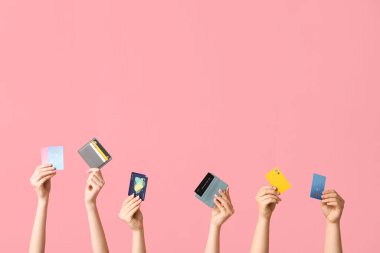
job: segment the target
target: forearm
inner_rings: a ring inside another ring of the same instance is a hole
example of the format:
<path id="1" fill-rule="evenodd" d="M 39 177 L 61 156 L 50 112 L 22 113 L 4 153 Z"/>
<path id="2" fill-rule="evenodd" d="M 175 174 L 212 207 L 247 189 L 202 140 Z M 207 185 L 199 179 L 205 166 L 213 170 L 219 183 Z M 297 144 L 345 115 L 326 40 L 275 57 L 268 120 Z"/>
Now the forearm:
<path id="1" fill-rule="evenodd" d="M 219 253 L 220 251 L 220 235 L 221 227 L 218 227 L 212 224 L 211 223 L 210 228 L 208 238 L 205 250 L 205 253 Z"/>
<path id="2" fill-rule="evenodd" d="M 270 219 L 260 218 L 259 216 L 257 223 L 251 248 L 251 253 L 268 253 L 269 251 L 269 235 Z"/>
<path id="3" fill-rule="evenodd" d="M 141 230 L 133 231 L 132 251 L 132 253 L 146 253 L 145 239 L 144 236 L 144 229 L 142 228 Z"/>
<path id="4" fill-rule="evenodd" d="M 326 226 L 325 243 L 325 248 L 324 252 L 327 253 L 343 253 L 341 239 L 340 227 L 340 223 L 333 223 L 327 222 Z"/>
<path id="5" fill-rule="evenodd" d="M 107 243 L 104 231 L 101 222 L 96 204 L 86 204 L 87 211 L 90 230 L 92 247 L 94 253 L 107 253 L 109 252 Z"/>
<path id="6" fill-rule="evenodd" d="M 35 218 L 29 247 L 29 252 L 32 253 L 41 253 L 45 252 L 46 230 L 47 211 L 48 207 L 48 201 L 49 201 L 48 197 L 43 199 L 39 199 L 38 202 Z"/>

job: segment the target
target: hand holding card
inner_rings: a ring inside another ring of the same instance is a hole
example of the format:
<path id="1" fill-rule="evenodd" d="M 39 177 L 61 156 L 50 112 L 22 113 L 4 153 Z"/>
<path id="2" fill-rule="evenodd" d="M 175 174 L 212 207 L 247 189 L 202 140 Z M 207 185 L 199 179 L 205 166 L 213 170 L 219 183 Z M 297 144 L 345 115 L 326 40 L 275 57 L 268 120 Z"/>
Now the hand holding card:
<path id="1" fill-rule="evenodd" d="M 143 229 L 143 217 L 142 213 L 140 209 L 142 201 L 142 199 L 138 196 L 130 195 L 123 203 L 121 209 L 119 213 L 119 218 L 126 222 L 132 231 L 138 231 Z"/>
<path id="2" fill-rule="evenodd" d="M 220 196 L 216 195 L 214 198 L 215 207 L 213 208 L 212 213 L 211 220 L 212 224 L 219 228 L 234 214 L 234 209 L 230 195 L 228 187 L 226 191 L 224 191 L 220 190 L 219 192 Z"/>
<path id="3" fill-rule="evenodd" d="M 260 217 L 266 219 L 270 219 L 273 212 L 274 211 L 277 204 L 280 203 L 281 199 L 279 196 L 279 193 L 275 190 L 277 190 L 277 188 L 273 186 L 263 186 L 259 191 L 256 196 L 256 201 L 258 205 L 259 209 L 259 213 Z"/>
<path id="4" fill-rule="evenodd" d="M 85 193 L 85 203 L 89 205 L 91 205 L 96 204 L 96 200 L 98 195 L 103 187 L 105 183 L 101 172 L 100 169 L 96 168 L 92 168 L 87 171 L 88 174 L 89 172 Z"/>
<path id="5" fill-rule="evenodd" d="M 334 223 L 339 223 L 342 215 L 345 203 L 344 199 L 339 195 L 337 191 L 336 191 L 332 189 L 330 190 L 325 190 L 322 195 L 322 210 L 324 215 L 329 222 Z"/>
<path id="6" fill-rule="evenodd" d="M 33 174 L 30 179 L 30 184 L 34 187 L 39 199 L 46 199 L 49 195 L 51 187 L 51 178 L 55 176 L 56 174 L 56 170 L 49 164 L 45 164 L 37 166 Z"/>

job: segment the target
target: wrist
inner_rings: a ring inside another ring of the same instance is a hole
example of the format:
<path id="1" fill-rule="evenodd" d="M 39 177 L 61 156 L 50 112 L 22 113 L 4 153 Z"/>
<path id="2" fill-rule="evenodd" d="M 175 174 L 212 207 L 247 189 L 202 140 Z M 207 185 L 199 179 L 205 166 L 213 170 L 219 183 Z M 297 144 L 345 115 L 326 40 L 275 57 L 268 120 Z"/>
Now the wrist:
<path id="1" fill-rule="evenodd" d="M 329 221 L 327 218 L 326 220 L 326 224 L 329 226 L 339 226 L 340 224 L 340 220 L 334 221 Z"/>
<path id="2" fill-rule="evenodd" d="M 258 220 L 258 222 L 263 223 L 270 223 L 271 218 L 271 214 L 270 216 L 259 215 Z"/>
<path id="3" fill-rule="evenodd" d="M 263 222 L 267 222 L 269 223 L 272 216 L 273 215 L 265 215 L 259 214 L 259 216 L 258 221 Z"/>
<path id="4" fill-rule="evenodd" d="M 49 196 L 50 195 L 45 195 L 47 196 L 39 197 L 38 198 L 38 204 L 43 204 L 41 205 L 48 204 Z"/>
<path id="5" fill-rule="evenodd" d="M 96 208 L 96 201 L 85 201 L 85 205 L 87 209 L 92 209 Z"/>
<path id="6" fill-rule="evenodd" d="M 144 234 L 144 230 L 143 225 L 142 227 L 137 229 L 133 229 L 132 232 L 133 236 L 140 236 Z"/>
<path id="7" fill-rule="evenodd" d="M 210 231 L 220 232 L 222 225 L 223 224 L 215 224 L 212 222 L 211 221 L 210 227 Z"/>

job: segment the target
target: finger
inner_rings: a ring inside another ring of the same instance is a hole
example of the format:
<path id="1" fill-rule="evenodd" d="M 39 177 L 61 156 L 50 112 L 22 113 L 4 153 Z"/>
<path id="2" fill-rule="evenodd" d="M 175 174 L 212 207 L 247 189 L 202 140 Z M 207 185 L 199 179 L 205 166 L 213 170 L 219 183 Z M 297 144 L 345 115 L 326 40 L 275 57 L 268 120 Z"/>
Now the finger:
<path id="1" fill-rule="evenodd" d="M 53 175 L 49 175 L 40 180 L 38 183 L 40 185 L 44 184 L 45 182 L 49 180 L 53 177 L 55 176 L 55 174 Z"/>
<path id="2" fill-rule="evenodd" d="M 215 195 L 217 199 L 222 205 L 222 206 L 226 208 L 231 204 L 227 203 L 229 202 L 227 201 L 221 197 L 220 197 L 216 195 Z"/>
<path id="3" fill-rule="evenodd" d="M 280 202 L 281 200 L 279 197 L 271 195 L 268 195 L 263 197 L 259 200 L 263 202 L 264 202 L 269 199 L 272 199 L 276 201 L 276 202 Z"/>
<path id="4" fill-rule="evenodd" d="M 47 171 L 36 170 L 33 174 L 31 178 L 31 180 L 37 180 L 38 177 L 43 173 L 50 171 L 56 171 L 54 170 L 46 170 Z M 44 170 L 46 169 L 42 169 Z"/>
<path id="5" fill-rule="evenodd" d="M 258 198 L 261 200 L 272 199 L 276 199 L 274 200 L 280 201 L 280 198 L 278 196 L 270 195 L 265 195 L 265 196 Z"/>
<path id="6" fill-rule="evenodd" d="M 225 208 L 228 214 L 231 214 L 229 215 L 233 214 L 234 210 L 233 206 L 230 200 L 228 199 L 226 199 L 227 206 L 225 206 Z"/>
<path id="7" fill-rule="evenodd" d="M 322 194 L 332 193 L 336 193 L 334 189 L 327 189 L 323 191 Z"/>
<path id="8" fill-rule="evenodd" d="M 100 182 L 103 186 L 105 182 L 104 179 L 101 177 L 102 176 L 96 173 L 92 175 L 94 176 L 92 177 L 97 178 L 95 179 L 99 181 L 97 182 Z"/>
<path id="9" fill-rule="evenodd" d="M 90 184 L 92 187 L 99 188 L 99 189 L 103 186 L 97 182 L 94 178 L 91 178 L 90 182 L 92 182 Z"/>
<path id="10" fill-rule="evenodd" d="M 231 199 L 229 189 L 229 187 L 227 187 L 226 192 L 227 197 L 230 202 L 232 202 Z"/>
<path id="11" fill-rule="evenodd" d="M 264 205 L 275 204 L 279 203 L 275 200 L 276 199 L 270 198 L 268 199 L 267 199 L 264 201 L 263 202 Z"/>
<path id="12" fill-rule="evenodd" d="M 140 198 L 139 200 L 130 205 L 127 210 L 128 210 L 128 213 L 131 213 L 129 212 L 137 206 L 140 206 L 142 201 Z"/>
<path id="13" fill-rule="evenodd" d="M 343 200 L 343 199 L 340 194 L 336 191 L 334 189 L 334 191 L 337 195 L 339 199 Z"/>
<path id="14" fill-rule="evenodd" d="M 123 209 L 121 209 L 118 216 L 119 216 L 119 218 L 123 220 L 125 216 L 124 215 Z"/>
<path id="15" fill-rule="evenodd" d="M 224 208 L 217 198 L 215 196 L 214 201 L 214 203 L 216 208 L 220 210 L 218 211 L 222 211 Z"/>
<path id="16" fill-rule="evenodd" d="M 47 167 L 45 167 L 39 170 L 39 172 L 51 171 L 55 171 L 57 169 L 55 167 L 51 166 Z"/>
<path id="17" fill-rule="evenodd" d="M 227 196 L 226 191 L 224 191 L 221 189 L 219 189 L 219 193 L 223 199 L 226 199 L 224 200 L 228 201 L 228 197 Z"/>
<path id="18" fill-rule="evenodd" d="M 48 172 L 43 172 L 38 174 L 35 178 L 36 183 L 37 182 L 39 181 L 46 176 L 56 174 L 56 171 L 46 171 Z"/>
<path id="19" fill-rule="evenodd" d="M 100 177 L 99 179 L 99 175 L 98 177 L 96 173 L 92 173 L 88 175 L 90 176 L 88 177 L 93 178 L 99 181 L 100 182 L 104 181 L 103 180 L 102 181 Z"/>
<path id="20" fill-rule="evenodd" d="M 48 171 L 55 171 L 55 168 L 51 166 L 47 167 L 45 167 L 40 169 L 36 169 L 33 174 L 31 178 L 35 178 L 42 173 Z"/>
<path id="21" fill-rule="evenodd" d="M 122 204 L 123 206 L 128 203 L 128 202 L 134 198 L 134 194 L 132 194 L 128 196 L 126 200 L 124 200 Z"/>
<path id="22" fill-rule="evenodd" d="M 136 206 L 129 211 L 127 215 L 130 215 L 128 216 L 133 217 L 134 214 L 139 210 L 140 206 L 139 204 L 138 206 Z"/>
<path id="23" fill-rule="evenodd" d="M 93 175 L 92 180 L 93 180 L 101 187 L 103 187 L 104 184 L 103 181 L 101 181 L 98 177 L 94 176 Z"/>
<path id="24" fill-rule="evenodd" d="M 100 178 L 103 179 L 103 178 L 102 174 L 100 170 L 93 172 L 93 175 L 95 175 Z"/>
<path id="25" fill-rule="evenodd" d="M 277 196 L 278 194 L 276 190 L 272 189 L 265 189 L 261 190 L 258 194 L 259 198 L 260 197 L 267 195 L 272 195 Z"/>
<path id="26" fill-rule="evenodd" d="M 97 175 L 97 176 L 102 178 L 102 174 L 100 169 L 97 169 L 93 171 L 92 170 L 91 174 L 96 175 Z"/>
<path id="27" fill-rule="evenodd" d="M 128 217 L 128 210 L 127 209 L 123 209 L 121 210 L 119 215 L 121 219 L 126 220 Z"/>
<path id="28" fill-rule="evenodd" d="M 91 168 L 86 171 L 88 173 L 100 171 L 100 169 L 98 168 Z"/>
<path id="29" fill-rule="evenodd" d="M 128 203 L 128 204 L 122 207 L 123 213 L 124 211 L 126 215 L 127 214 L 136 206 L 140 206 L 142 201 L 141 199 L 138 200 L 132 203 Z"/>
<path id="30" fill-rule="evenodd" d="M 87 179 L 87 184 L 90 185 L 92 184 L 92 178 L 90 175 Z"/>
<path id="31" fill-rule="evenodd" d="M 323 202 L 340 201 L 340 199 L 336 197 L 331 197 L 329 198 L 323 198 L 322 201 Z"/>
<path id="32" fill-rule="evenodd" d="M 331 198 L 336 198 L 339 196 L 334 192 L 330 193 L 327 193 L 322 195 L 322 199 Z"/>
<path id="33" fill-rule="evenodd" d="M 37 166 L 36 169 L 37 170 L 38 170 L 48 167 L 52 167 L 53 165 L 49 163 L 45 163 L 47 164 L 42 164 Z"/>
<path id="34" fill-rule="evenodd" d="M 137 196 L 132 198 L 126 205 L 126 207 L 130 208 L 128 207 L 134 204 L 134 203 L 140 200 L 140 198 L 138 194 Z"/>
<path id="35" fill-rule="evenodd" d="M 334 201 L 335 202 L 331 202 L 325 203 L 329 206 L 338 206 L 338 202 Z"/>
<path id="36" fill-rule="evenodd" d="M 276 187 L 275 186 L 267 185 L 262 187 L 261 187 L 259 191 L 259 192 L 263 190 L 269 189 L 273 189 L 276 190 Z"/>

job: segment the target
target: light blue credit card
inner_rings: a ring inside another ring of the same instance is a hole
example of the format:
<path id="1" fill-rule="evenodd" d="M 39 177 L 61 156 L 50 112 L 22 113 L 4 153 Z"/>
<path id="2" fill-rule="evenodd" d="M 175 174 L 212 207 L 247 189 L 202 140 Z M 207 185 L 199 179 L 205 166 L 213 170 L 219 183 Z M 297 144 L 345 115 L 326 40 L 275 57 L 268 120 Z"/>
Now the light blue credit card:
<path id="1" fill-rule="evenodd" d="M 310 195 L 311 198 L 322 200 L 322 194 L 325 188 L 326 177 L 318 174 L 313 174 L 313 178 L 311 190 Z"/>
<path id="2" fill-rule="evenodd" d="M 214 195 L 216 195 L 220 196 L 219 191 L 220 190 L 221 190 L 225 191 L 228 187 L 228 185 L 216 176 L 210 173 L 208 173 L 196 189 L 195 192 L 195 196 L 208 206 L 212 208 L 214 208 L 215 205 L 214 200 Z"/>
<path id="3" fill-rule="evenodd" d="M 53 165 L 57 170 L 63 170 L 64 168 L 64 161 L 63 150 L 63 146 L 48 146 L 50 147 L 42 148 L 41 151 L 41 155 L 42 163 L 45 164 L 49 163 Z"/>

